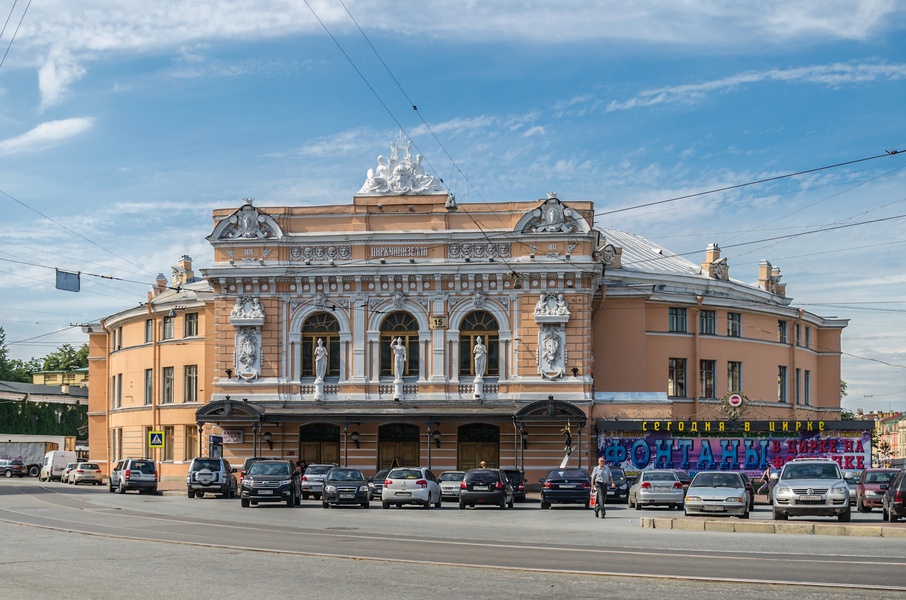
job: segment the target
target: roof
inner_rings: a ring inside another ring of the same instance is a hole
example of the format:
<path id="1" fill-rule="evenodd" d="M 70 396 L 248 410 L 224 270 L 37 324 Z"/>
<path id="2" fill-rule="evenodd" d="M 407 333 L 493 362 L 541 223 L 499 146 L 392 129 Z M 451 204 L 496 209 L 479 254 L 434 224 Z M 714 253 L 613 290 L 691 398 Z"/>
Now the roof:
<path id="1" fill-rule="evenodd" d="M 41 396 L 58 396 L 66 398 L 88 399 L 88 389 L 77 386 L 69 386 L 68 394 L 63 392 L 63 386 L 57 385 L 50 385 L 16 382 L 6 382 L 0 381 L 0 394 L 13 394 Z"/>

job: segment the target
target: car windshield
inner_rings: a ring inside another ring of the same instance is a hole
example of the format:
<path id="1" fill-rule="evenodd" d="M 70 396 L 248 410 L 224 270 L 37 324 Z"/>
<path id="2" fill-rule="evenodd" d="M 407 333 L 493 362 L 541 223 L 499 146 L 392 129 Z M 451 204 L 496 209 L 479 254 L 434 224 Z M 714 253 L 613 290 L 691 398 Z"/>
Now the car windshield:
<path id="1" fill-rule="evenodd" d="M 215 471 L 220 469 L 220 463 L 218 459 L 195 459 L 194 466 L 194 470 L 201 470 L 205 469 Z"/>
<path id="2" fill-rule="evenodd" d="M 738 475 L 730 473 L 699 473 L 693 480 L 690 487 L 728 487 L 737 488 L 744 487 L 741 479 Z"/>
<path id="3" fill-rule="evenodd" d="M 444 472 L 446 473 L 441 473 L 438 479 L 439 482 L 450 481 L 454 482 L 457 481 L 462 481 L 464 474 L 463 472 Z"/>
<path id="4" fill-rule="evenodd" d="M 484 470 L 477 470 L 466 474 L 465 480 L 470 483 L 488 484 L 499 482 L 499 476 L 496 471 Z"/>
<path id="5" fill-rule="evenodd" d="M 305 474 L 308 475 L 323 475 L 327 473 L 332 467 L 328 465 L 322 465 L 320 466 L 310 466 L 306 469 Z"/>
<path id="6" fill-rule="evenodd" d="M 253 464 L 249 471 L 249 475 L 285 476 L 290 476 L 290 466 L 286 463 L 268 462 L 260 461 Z"/>
<path id="7" fill-rule="evenodd" d="M 394 469 L 388 474 L 387 479 L 420 479 L 423 475 L 419 470 L 415 469 Z"/>
<path id="8" fill-rule="evenodd" d="M 153 473 L 155 470 L 154 463 L 150 461 L 132 461 L 134 462 L 130 465 L 130 469 L 140 471 L 144 473 Z"/>
<path id="9" fill-rule="evenodd" d="M 352 469 L 333 469 L 328 473 L 327 478 L 331 480 L 342 481 L 364 481 L 364 476 L 361 471 Z"/>
<path id="10" fill-rule="evenodd" d="M 583 470 L 577 469 L 562 469 L 560 470 L 553 470 L 548 472 L 547 479 L 568 479 L 583 478 L 587 479 L 588 477 L 587 473 Z"/>
<path id="11" fill-rule="evenodd" d="M 624 472 L 620 469 L 615 468 L 611 468 L 612 479 L 613 479 L 615 483 L 621 483 L 627 481 Z"/>
<path id="12" fill-rule="evenodd" d="M 386 478 L 390 471 L 389 469 L 383 469 L 385 470 L 378 471 L 372 478 L 372 480 L 379 481 L 381 482 Z"/>
<path id="13" fill-rule="evenodd" d="M 895 474 L 895 472 L 870 472 L 865 474 L 865 483 L 881 484 L 882 483 L 889 483 Z"/>
<path id="14" fill-rule="evenodd" d="M 836 464 L 802 464 L 798 465 L 788 465 L 785 469 L 782 475 L 783 479 L 803 480 L 814 479 L 820 479 L 835 480 L 841 478 L 838 470 Z"/>
<path id="15" fill-rule="evenodd" d="M 99 466 L 96 464 L 92 463 L 80 463 L 77 467 L 77 468 L 84 469 L 99 470 Z"/>
<path id="16" fill-rule="evenodd" d="M 642 478 L 645 481 L 667 481 L 674 482 L 678 481 L 676 474 L 668 472 L 654 472 L 652 473 L 643 473 Z"/>

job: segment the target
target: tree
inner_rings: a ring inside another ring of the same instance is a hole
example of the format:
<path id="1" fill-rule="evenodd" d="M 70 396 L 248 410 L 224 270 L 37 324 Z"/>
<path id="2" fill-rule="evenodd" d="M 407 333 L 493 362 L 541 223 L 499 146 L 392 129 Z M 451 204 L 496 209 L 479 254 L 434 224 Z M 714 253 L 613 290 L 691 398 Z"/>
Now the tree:
<path id="1" fill-rule="evenodd" d="M 59 348 L 46 356 L 43 361 L 42 370 L 47 371 L 66 371 L 78 368 L 84 368 L 88 366 L 88 345 L 84 344 L 77 350 L 69 344 L 64 344 Z"/>
<path id="2" fill-rule="evenodd" d="M 37 367 L 37 361 L 34 359 L 28 362 L 24 362 L 18 359 L 11 359 L 8 357 L 9 351 L 6 345 L 6 335 L 4 329 L 0 326 L 0 381 L 19 382 L 31 383 L 31 372 L 39 369 L 32 367 Z"/>

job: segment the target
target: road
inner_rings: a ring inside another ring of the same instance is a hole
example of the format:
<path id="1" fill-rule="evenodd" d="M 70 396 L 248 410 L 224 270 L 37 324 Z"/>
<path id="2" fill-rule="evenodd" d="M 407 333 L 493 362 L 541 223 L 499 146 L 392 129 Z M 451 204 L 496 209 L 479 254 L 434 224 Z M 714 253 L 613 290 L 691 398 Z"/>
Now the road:
<path id="1" fill-rule="evenodd" d="M 692 532 L 640 529 L 638 516 L 677 515 L 671 510 L 629 510 L 623 505 L 609 505 L 606 521 L 579 507 L 559 507 L 542 511 L 536 503 L 517 504 L 513 510 L 481 508 L 462 511 L 450 502 L 442 508 L 335 508 L 327 510 L 311 499 L 293 510 L 279 505 L 241 508 L 237 500 L 108 494 L 105 487 L 75 487 L 27 479 L 0 481 L 0 560 L 5 582 L 22 581 L 17 598 L 57 597 L 63 589 L 74 597 L 171 597 L 175 595 L 212 596 L 194 578 L 206 569 L 225 578 L 224 598 L 279 594 L 282 588 L 297 589 L 290 597 L 315 597 L 310 591 L 342 588 L 341 598 L 364 593 L 372 598 L 424 597 L 415 592 L 435 589 L 435 596 L 499 597 L 502 584 L 521 598 L 580 595 L 602 597 L 601 585 L 651 595 L 660 588 L 672 597 L 678 591 L 704 597 L 876 598 L 885 590 L 906 593 L 902 572 L 906 551 L 904 539 Z M 80 566 L 111 584 L 99 586 L 110 595 L 94 593 L 95 577 L 79 577 Z M 116 583 L 119 569 L 129 569 L 129 590 Z M 854 519 L 880 523 L 880 514 L 854 515 Z M 38 565 L 45 567 L 46 577 L 28 577 Z M 769 517 L 768 507 L 757 507 L 755 518 Z M 427 577 L 410 588 L 414 575 Z"/>

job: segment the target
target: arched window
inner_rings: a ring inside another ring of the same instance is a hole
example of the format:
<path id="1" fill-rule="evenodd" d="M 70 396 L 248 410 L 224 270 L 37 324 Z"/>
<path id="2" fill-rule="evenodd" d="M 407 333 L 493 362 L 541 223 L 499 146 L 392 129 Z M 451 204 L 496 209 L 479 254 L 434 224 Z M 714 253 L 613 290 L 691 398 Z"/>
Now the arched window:
<path id="1" fill-rule="evenodd" d="M 320 312 L 312 315 L 304 322 L 302 329 L 302 356 L 301 377 L 315 377 L 314 362 L 314 351 L 318 339 L 322 339 L 324 346 L 328 351 L 328 357 L 326 373 L 326 377 L 339 376 L 340 361 L 339 324 L 334 316 L 325 312 Z"/>
<path id="2" fill-rule="evenodd" d="M 460 326 L 459 349 L 459 376 L 475 376 L 475 362 L 473 356 L 473 352 L 479 336 L 486 347 L 487 353 L 485 376 L 499 377 L 499 343 L 498 324 L 496 320 L 490 313 L 483 311 L 478 311 L 467 314 Z"/>
<path id="3" fill-rule="evenodd" d="M 391 345 L 397 338 L 401 338 L 403 344 L 407 351 L 404 376 L 411 375 L 418 375 L 419 370 L 418 327 L 417 321 L 410 314 L 403 312 L 394 312 L 387 315 L 381 325 L 380 346 L 381 358 L 380 375 L 385 376 L 393 376 L 393 354 Z"/>

